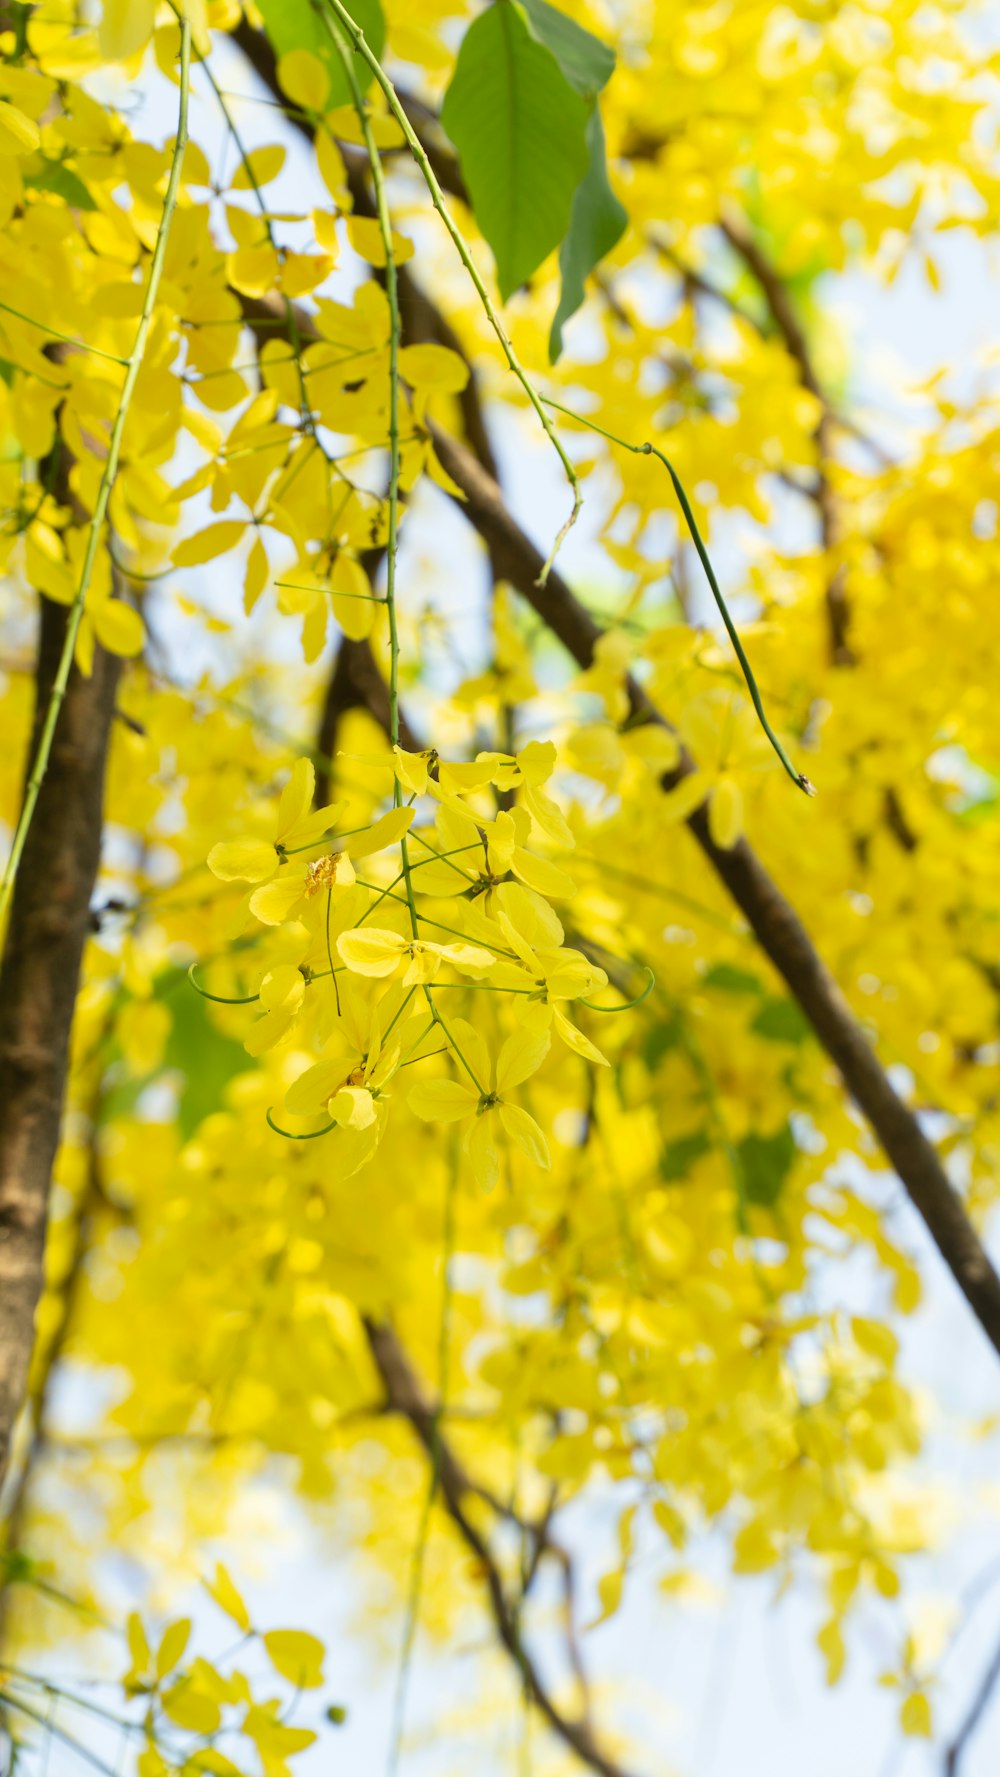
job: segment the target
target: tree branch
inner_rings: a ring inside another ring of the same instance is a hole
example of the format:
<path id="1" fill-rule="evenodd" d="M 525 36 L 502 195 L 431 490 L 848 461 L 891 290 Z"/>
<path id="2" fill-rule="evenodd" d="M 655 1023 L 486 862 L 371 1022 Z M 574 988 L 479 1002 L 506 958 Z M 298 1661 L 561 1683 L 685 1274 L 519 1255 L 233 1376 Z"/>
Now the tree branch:
<path id="1" fill-rule="evenodd" d="M 441 1491 L 448 1513 L 470 1551 L 474 1554 L 484 1574 L 493 1617 L 500 1640 L 520 1671 L 527 1693 L 554 1733 L 600 1777 L 628 1777 L 624 1768 L 598 1745 L 586 1715 L 571 1718 L 556 1705 L 525 1645 L 520 1628 L 518 1608 L 509 1600 L 503 1578 L 487 1541 L 466 1510 L 467 1495 L 478 1490 L 471 1484 L 441 1435 L 435 1412 L 396 1332 L 385 1323 L 364 1320 L 370 1350 L 383 1383 L 389 1408 L 407 1418 L 431 1459 L 437 1461 Z M 531 1534 L 539 1535 L 539 1527 L 526 1526 Z M 564 1551 L 559 1551 L 565 1563 L 569 1560 Z M 549 1553 L 558 1546 L 549 1544 Z"/>
<path id="2" fill-rule="evenodd" d="M 1000 1353 L 1000 1279 L 917 1116 L 897 1096 L 867 1037 L 821 960 L 801 920 L 744 839 L 726 851 L 712 841 L 705 805 L 689 816 L 688 825 L 705 856 L 745 916 L 761 946 L 787 984 L 838 1069 L 853 1100 L 867 1118 L 946 1263 L 995 1349 Z M 555 570 L 543 588 L 536 584 L 544 557 L 506 508 L 501 491 L 464 446 L 432 425 L 432 433 L 439 460 L 466 497 L 459 507 L 486 541 L 503 575 L 539 614 L 582 668 L 590 665 L 601 629 Z M 634 680 L 628 685 L 634 714 L 662 725 L 666 720 Z M 693 762 L 685 753 L 676 769 L 663 779 L 663 788 L 671 789 L 694 769 Z"/>
<path id="3" fill-rule="evenodd" d="M 50 1177 L 58 1145 L 74 1006 L 101 843 L 104 775 L 120 662 L 98 646 L 90 678 L 72 669 L 16 883 L 0 973 L 0 1478 L 7 1467 L 12 1427 L 24 1393 L 34 1341 L 34 1313 L 41 1290 Z M 33 756 L 67 628 L 64 609 L 42 597 L 34 729 L 27 758 Z"/>
<path id="4" fill-rule="evenodd" d="M 957 1777 L 963 1756 L 978 1728 L 1000 1681 L 1000 1644 L 998 1644 L 981 1680 L 964 1719 L 946 1752 L 944 1769 L 946 1777 Z"/>
<path id="5" fill-rule="evenodd" d="M 896 1094 L 869 1041 L 819 956 L 801 920 L 744 839 L 726 851 L 713 843 L 704 804 L 686 822 L 711 866 L 742 911 L 761 946 L 786 983 L 842 1077 L 850 1095 L 871 1126 L 948 1267 L 993 1346 L 1000 1354 L 1000 1279 L 919 1119 Z M 464 495 L 458 506 L 488 546 L 495 572 L 522 594 L 582 668 L 590 665 L 602 630 L 556 570 L 551 572 L 544 587 L 537 584 L 545 560 L 506 507 L 499 485 L 470 449 L 432 423 L 429 428 L 440 462 Z M 628 685 L 633 714 L 650 722 L 671 726 L 634 679 Z M 695 769 L 690 756 L 683 752 L 677 767 L 662 780 L 664 789 L 672 788 Z M 784 316 L 805 351 L 805 342 L 794 314 Z M 305 313 L 299 319 L 304 338 L 315 332 Z M 272 314 L 281 298 L 272 298 L 262 306 Z"/>
<path id="6" fill-rule="evenodd" d="M 589 1685 L 577 1637 L 575 1618 L 576 1578 L 571 1556 L 550 1534 L 554 1497 L 540 1520 L 528 1524 L 481 1483 L 471 1477 L 442 1432 L 440 1408 L 429 1399 L 399 1337 L 388 1324 L 367 1319 L 363 1322 L 371 1351 L 386 1392 L 386 1410 L 406 1416 L 432 1462 L 446 1510 L 485 1573 L 491 1609 L 501 1642 L 517 1665 L 529 1695 L 554 1732 L 601 1777 L 627 1777 L 627 1773 L 600 1749 L 591 1726 Z M 560 1571 L 567 1657 L 583 1703 L 580 1715 L 572 1718 L 556 1706 L 527 1651 L 520 1630 L 520 1609 L 545 1557 L 553 1559 Z M 388 735 L 389 709 L 385 684 L 375 665 L 368 642 L 354 643 L 343 637 L 324 705 L 320 747 L 332 755 L 340 718 L 352 708 L 365 707 Z M 483 1500 L 495 1514 L 517 1525 L 530 1539 L 531 1552 L 519 1600 L 511 1602 L 487 1542 L 469 1517 L 464 1503 L 469 1496 Z M 400 741 L 411 750 L 421 750 L 421 743 L 400 712 Z"/>

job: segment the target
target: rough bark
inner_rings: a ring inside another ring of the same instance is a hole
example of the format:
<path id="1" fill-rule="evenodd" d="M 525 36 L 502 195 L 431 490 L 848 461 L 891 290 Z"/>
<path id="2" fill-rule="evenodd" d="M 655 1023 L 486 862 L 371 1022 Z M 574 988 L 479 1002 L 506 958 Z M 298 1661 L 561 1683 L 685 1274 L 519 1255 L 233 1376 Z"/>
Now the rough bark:
<path id="1" fill-rule="evenodd" d="M 25 1391 L 34 1340 L 34 1316 L 41 1289 L 51 1173 L 58 1145 L 68 1065 L 70 1035 L 92 892 L 100 855 L 104 774 L 120 663 L 98 647 L 90 679 L 73 669 L 58 722 L 51 756 L 18 874 L 0 970 L 0 1479 L 6 1469 L 13 1425 Z M 65 634 L 66 612 L 42 599 L 35 718 L 28 758 L 32 756 Z"/>

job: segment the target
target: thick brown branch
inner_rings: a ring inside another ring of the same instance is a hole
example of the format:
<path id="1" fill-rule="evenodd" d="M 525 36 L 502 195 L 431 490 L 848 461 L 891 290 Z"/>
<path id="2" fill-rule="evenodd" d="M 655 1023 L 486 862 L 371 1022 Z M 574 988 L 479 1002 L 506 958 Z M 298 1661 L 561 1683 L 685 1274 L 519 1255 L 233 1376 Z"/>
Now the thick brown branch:
<path id="1" fill-rule="evenodd" d="M 995 1349 L 1000 1353 L 1000 1280 L 937 1154 L 914 1115 L 897 1096 L 870 1042 L 820 958 L 802 922 L 744 840 L 728 851 L 714 845 L 704 806 L 693 813 L 687 823 L 702 850 L 743 913 L 764 950 L 786 982 L 842 1076 L 849 1093 L 868 1120 L 945 1261 Z M 489 548 L 495 574 L 506 579 L 526 598 L 581 667 L 589 666 L 602 631 L 557 572 L 550 573 L 544 587 L 537 584 L 545 559 L 508 511 L 496 480 L 468 448 L 433 425 L 430 429 L 440 461 L 464 495 L 460 507 Z M 629 686 L 633 712 L 659 724 L 667 722 L 634 681 Z M 686 753 L 663 785 L 669 789 L 695 768 Z M 802 351 L 806 345 L 794 315 L 784 317 Z"/>
<path id="2" fill-rule="evenodd" d="M 897 1096 L 870 1042 L 820 958 L 801 920 L 744 839 L 727 851 L 713 844 L 704 806 L 690 816 L 687 825 L 839 1069 L 852 1099 L 868 1120 L 942 1256 L 995 1349 L 1000 1353 L 1000 1279 L 918 1118 Z M 539 586 L 544 557 L 510 513 L 498 484 L 466 446 L 432 423 L 429 429 L 440 461 L 464 497 L 456 503 L 487 545 L 495 574 L 507 580 L 529 602 L 581 667 L 589 667 L 602 630 L 556 570 Z M 671 726 L 635 681 L 628 682 L 633 715 Z M 684 753 L 676 769 L 663 780 L 669 790 L 694 769 L 694 762 Z M 310 319 L 303 313 L 299 321 L 305 336 L 311 331 Z"/>
<path id="3" fill-rule="evenodd" d="M 91 677 L 72 670 L 46 774 L 18 874 L 0 973 L 0 1476 L 6 1468 L 13 1422 L 24 1394 L 34 1339 L 34 1313 L 40 1295 L 50 1179 L 58 1143 L 67 1071 L 70 1032 L 101 841 L 104 774 L 119 667 L 119 661 L 98 647 Z M 28 757 L 32 756 L 65 635 L 64 609 L 42 598 L 35 726 Z"/>
<path id="4" fill-rule="evenodd" d="M 1000 1353 L 1000 1280 L 941 1162 L 914 1114 L 897 1096 L 868 1039 L 825 967 L 799 917 L 745 841 L 725 851 L 712 842 L 705 806 L 692 813 L 688 824 L 701 849 L 743 913 L 764 950 L 786 982 L 842 1076 L 850 1094 L 871 1125 L 948 1266 L 993 1345 Z M 464 445 L 433 428 L 439 459 L 465 496 L 460 508 L 486 541 L 503 574 L 541 616 L 581 667 L 590 666 L 601 630 L 557 571 L 550 574 L 544 588 L 536 584 L 545 558 L 512 517 L 499 488 Z M 654 722 L 666 720 L 634 682 L 630 688 L 634 712 Z M 664 783 L 669 789 L 692 770 L 692 762 L 686 756 Z"/>

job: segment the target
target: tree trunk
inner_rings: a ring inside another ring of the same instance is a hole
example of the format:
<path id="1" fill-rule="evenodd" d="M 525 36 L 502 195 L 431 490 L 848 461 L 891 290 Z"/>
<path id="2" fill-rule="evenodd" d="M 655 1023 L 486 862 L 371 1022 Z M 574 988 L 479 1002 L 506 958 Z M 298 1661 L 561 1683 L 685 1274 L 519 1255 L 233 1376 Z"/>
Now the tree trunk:
<path id="1" fill-rule="evenodd" d="M 34 1315 L 41 1291 L 50 1179 L 58 1144 L 68 1065 L 70 1035 L 83 950 L 89 927 L 91 897 L 100 857 L 104 776 L 119 670 L 119 661 L 98 647 L 90 679 L 73 667 L 15 887 L 0 973 L 0 1480 L 6 1470 L 13 1427 L 26 1387 L 34 1340 Z M 66 612 L 42 598 L 35 713 L 29 756 L 31 760 L 65 636 Z"/>

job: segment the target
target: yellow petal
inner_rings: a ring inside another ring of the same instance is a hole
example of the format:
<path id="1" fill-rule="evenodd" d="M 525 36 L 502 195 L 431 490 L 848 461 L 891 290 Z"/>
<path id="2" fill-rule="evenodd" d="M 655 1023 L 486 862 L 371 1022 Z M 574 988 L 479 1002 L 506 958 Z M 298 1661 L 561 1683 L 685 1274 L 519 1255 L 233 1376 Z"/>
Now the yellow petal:
<path id="1" fill-rule="evenodd" d="M 610 1065 L 607 1059 L 593 1043 L 563 1014 L 553 1007 L 553 1024 L 558 1034 L 570 1049 L 592 1063 L 606 1066 Z"/>
<path id="2" fill-rule="evenodd" d="M 548 1147 L 542 1130 L 533 1118 L 519 1106 L 502 1103 L 498 1106 L 500 1123 L 506 1134 L 539 1166 L 548 1169 L 551 1163 Z"/>
<path id="3" fill-rule="evenodd" d="M 399 370 L 403 378 L 415 388 L 458 393 L 465 389 L 469 380 L 469 367 L 456 352 L 437 344 L 420 344 L 403 347 L 399 353 Z"/>
<path id="4" fill-rule="evenodd" d="M 221 1563 L 217 1563 L 212 1583 L 205 1582 L 207 1591 L 220 1608 L 246 1633 L 250 1627 L 250 1618 L 245 1604 L 226 1569 Z"/>
<path id="5" fill-rule="evenodd" d="M 304 899 L 305 889 L 304 873 L 287 869 L 256 890 L 251 896 L 249 904 L 251 913 L 264 924 L 275 926 L 287 922 Z"/>
<path id="6" fill-rule="evenodd" d="M 347 837 L 342 848 L 352 857 L 363 858 L 396 844 L 412 823 L 414 813 L 413 809 L 395 808 L 385 814 L 364 832 Z"/>
<path id="7" fill-rule="evenodd" d="M 296 1007 L 302 1003 L 305 991 L 305 982 L 301 971 L 293 964 L 282 964 L 269 971 L 262 980 L 259 991 L 260 1004 L 270 1011 L 289 1004 Z"/>
<path id="8" fill-rule="evenodd" d="M 100 54 L 107 60 L 126 60 L 142 48 L 152 34 L 157 0 L 104 0 L 99 37 Z"/>
<path id="9" fill-rule="evenodd" d="M 4 100 L 0 100 L 0 154 L 29 155 L 39 147 L 40 135 L 38 125 L 15 106 Z"/>
<path id="10" fill-rule="evenodd" d="M 274 874 L 278 862 L 273 845 L 265 841 L 247 839 L 216 844 L 208 854 L 208 866 L 216 877 L 224 881 L 245 881 L 261 883 Z"/>
<path id="11" fill-rule="evenodd" d="M 97 639 L 108 652 L 120 657 L 131 658 L 141 653 L 145 640 L 145 632 L 139 613 L 118 599 L 108 599 L 98 603 L 92 608 L 91 615 Z"/>
<path id="12" fill-rule="evenodd" d="M 932 1711 L 928 1697 L 922 1691 L 914 1691 L 903 1701 L 900 1712 L 900 1725 L 905 1735 L 918 1737 L 931 1738 L 933 1733 Z"/>
<path id="13" fill-rule="evenodd" d="M 551 1045 L 548 1030 L 534 1028 L 518 1030 L 504 1042 L 498 1058 L 496 1071 L 497 1091 L 502 1094 L 529 1078 L 540 1067 Z"/>
<path id="14" fill-rule="evenodd" d="M 695 771 L 685 777 L 671 790 L 663 795 L 659 804 L 659 810 L 662 818 L 673 821 L 685 820 L 706 799 L 711 787 L 709 778 L 702 771 Z"/>
<path id="15" fill-rule="evenodd" d="M 248 190 L 262 186 L 277 177 L 285 163 L 286 151 L 283 146 L 272 144 L 251 151 L 240 164 L 231 182 L 232 190 Z"/>
<path id="16" fill-rule="evenodd" d="M 282 792 L 279 804 L 277 826 L 277 839 L 284 843 L 292 827 L 310 810 L 315 790 L 315 770 L 309 758 L 300 758 L 293 767 L 289 779 Z"/>
<path id="17" fill-rule="evenodd" d="M 356 973 L 374 977 L 383 977 L 392 974 L 399 964 L 408 947 L 406 941 L 395 932 L 374 928 L 341 933 L 337 940 L 337 948 L 344 963 Z"/>
<path id="18" fill-rule="evenodd" d="M 329 91 L 329 73 L 320 58 L 303 49 L 294 49 L 281 56 L 277 64 L 277 77 L 282 90 L 294 104 L 309 112 L 320 113 L 325 109 Z"/>
<path id="19" fill-rule="evenodd" d="M 385 249 L 380 225 L 377 220 L 350 215 L 347 219 L 347 233 L 350 244 L 359 257 L 376 268 L 384 267 L 386 263 Z M 391 236 L 394 257 L 398 265 L 411 257 L 414 251 L 412 242 L 392 229 Z"/>
<path id="20" fill-rule="evenodd" d="M 495 1113 L 487 1109 L 478 1117 L 468 1137 L 465 1145 L 473 1181 L 481 1190 L 493 1190 L 499 1178 L 500 1168 L 500 1157 L 496 1139 L 497 1127 Z"/>
<path id="21" fill-rule="evenodd" d="M 375 1102 L 370 1091 L 362 1087 L 343 1087 L 335 1095 L 329 1107 L 331 1116 L 341 1126 L 363 1129 L 370 1127 L 376 1120 Z"/>
<path id="22" fill-rule="evenodd" d="M 369 579 L 359 562 L 341 550 L 331 566 L 328 582 L 333 599 L 333 609 L 336 620 L 346 635 L 352 640 L 364 640 L 369 636 L 374 625 L 376 601 Z"/>
<path id="23" fill-rule="evenodd" d="M 471 1114 L 478 1105 L 479 1096 L 472 1087 L 452 1078 L 416 1082 L 411 1088 L 408 1097 L 408 1103 L 411 1110 L 424 1121 L 454 1121 Z"/>
<path id="24" fill-rule="evenodd" d="M 536 947 L 561 945 L 565 934 L 559 918 L 545 900 L 517 882 L 506 882 L 497 887 L 495 899 L 497 910 L 510 919 L 530 945 Z"/>
<path id="25" fill-rule="evenodd" d="M 518 878 L 546 898 L 570 898 L 576 894 L 575 884 L 569 876 L 549 861 L 518 847 L 514 852 L 511 866 Z"/>
<path id="26" fill-rule="evenodd" d="M 252 612 L 266 585 L 269 572 L 268 557 L 259 536 L 254 540 L 248 555 L 244 584 L 244 609 L 247 615 Z"/>
<path id="27" fill-rule="evenodd" d="M 714 843 L 721 849 L 728 850 L 736 844 L 743 831 L 743 799 L 738 785 L 731 777 L 722 776 L 714 788 L 709 806 L 708 817 L 709 830 Z"/>
<path id="28" fill-rule="evenodd" d="M 183 540 L 175 547 L 172 558 L 175 566 L 182 567 L 200 565 L 218 557 L 234 546 L 244 536 L 247 526 L 243 521 L 227 520 L 212 525 L 190 537 Z"/>
<path id="29" fill-rule="evenodd" d="M 298 1630 L 276 1630 L 265 1633 L 262 1637 L 263 1644 L 274 1669 L 292 1684 L 301 1689 L 318 1688 L 323 1682 L 322 1664 L 325 1652 L 323 1643 L 314 1635 Z"/>
<path id="30" fill-rule="evenodd" d="M 442 958 L 464 972 L 477 975 L 493 967 L 495 960 L 492 953 L 477 945 L 450 944 L 429 946 Z"/>
<path id="31" fill-rule="evenodd" d="M 325 1058 L 306 1070 L 289 1088 L 285 1100 L 287 1108 L 294 1114 L 308 1115 L 320 1111 L 339 1089 L 359 1057 L 338 1056 L 330 1058 Z"/>
<path id="32" fill-rule="evenodd" d="M 190 1618 L 183 1618 L 170 1623 L 164 1633 L 156 1657 L 155 1667 L 157 1678 L 164 1678 L 180 1663 L 190 1637 L 192 1625 Z"/>

